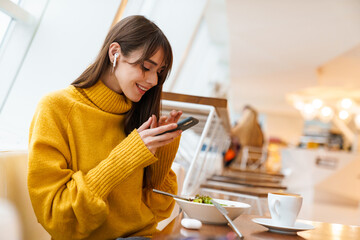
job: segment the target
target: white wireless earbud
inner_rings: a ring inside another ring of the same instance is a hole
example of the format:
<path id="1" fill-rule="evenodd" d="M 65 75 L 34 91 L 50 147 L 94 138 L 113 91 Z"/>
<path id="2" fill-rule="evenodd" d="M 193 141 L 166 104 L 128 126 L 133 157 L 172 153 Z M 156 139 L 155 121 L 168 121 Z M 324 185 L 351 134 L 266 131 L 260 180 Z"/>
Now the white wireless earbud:
<path id="1" fill-rule="evenodd" d="M 116 64 L 117 57 L 120 55 L 117 53 L 115 53 L 114 58 L 113 64 L 113 68 L 115 68 Z"/>

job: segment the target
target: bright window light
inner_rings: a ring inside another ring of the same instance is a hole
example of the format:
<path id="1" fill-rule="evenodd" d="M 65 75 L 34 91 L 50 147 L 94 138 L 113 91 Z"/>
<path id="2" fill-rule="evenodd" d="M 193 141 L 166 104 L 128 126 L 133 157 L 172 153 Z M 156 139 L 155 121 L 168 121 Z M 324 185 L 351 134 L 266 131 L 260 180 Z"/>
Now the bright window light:
<path id="1" fill-rule="evenodd" d="M 20 124 L 12 125 L 18 117 L 16 114 L 9 114 L 14 108 L 10 101 L 6 100 L 11 99 L 14 93 L 12 86 L 16 86 L 17 79 L 32 41 L 38 28 L 45 9 L 49 0 L 0 0 L 0 150 L 21 149 L 26 149 L 26 137 L 18 129 L 21 124 L 29 124 L 21 119 Z M 18 105 L 14 111 L 23 112 L 22 105 Z"/>
<path id="2" fill-rule="evenodd" d="M 23 1 L 20 0 L 9 0 L 12 2 L 18 5 Z"/>
<path id="3" fill-rule="evenodd" d="M 1 11 L 0 12 L 0 45 L 1 47 L 2 40 L 3 40 L 9 25 L 11 21 L 11 17 Z"/>

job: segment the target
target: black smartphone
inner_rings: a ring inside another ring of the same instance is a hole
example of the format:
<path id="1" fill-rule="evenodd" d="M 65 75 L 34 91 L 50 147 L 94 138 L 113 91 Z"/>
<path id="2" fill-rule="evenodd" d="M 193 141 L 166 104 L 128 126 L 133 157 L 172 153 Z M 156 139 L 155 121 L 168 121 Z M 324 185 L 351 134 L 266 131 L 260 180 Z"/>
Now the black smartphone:
<path id="1" fill-rule="evenodd" d="M 189 117 L 182 120 L 177 123 L 178 126 L 174 129 L 167 131 L 163 132 L 163 133 L 157 135 L 160 135 L 171 132 L 179 130 L 185 131 L 187 129 L 195 125 L 199 122 L 199 120 L 193 117 Z"/>

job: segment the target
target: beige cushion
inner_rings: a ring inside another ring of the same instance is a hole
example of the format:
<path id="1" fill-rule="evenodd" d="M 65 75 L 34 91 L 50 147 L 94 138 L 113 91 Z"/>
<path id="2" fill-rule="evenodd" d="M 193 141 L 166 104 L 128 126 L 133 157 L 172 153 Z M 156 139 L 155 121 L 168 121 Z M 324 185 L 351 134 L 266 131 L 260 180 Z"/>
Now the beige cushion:
<path id="1" fill-rule="evenodd" d="M 23 239 L 30 240 L 36 239 L 37 240 L 50 239 L 50 236 L 37 221 L 36 217 L 33 210 L 27 188 L 27 177 L 28 155 L 26 151 L 16 151 L 12 152 L 0 152 L 0 196 L 9 200 L 16 208 L 20 216 L 23 234 Z"/>

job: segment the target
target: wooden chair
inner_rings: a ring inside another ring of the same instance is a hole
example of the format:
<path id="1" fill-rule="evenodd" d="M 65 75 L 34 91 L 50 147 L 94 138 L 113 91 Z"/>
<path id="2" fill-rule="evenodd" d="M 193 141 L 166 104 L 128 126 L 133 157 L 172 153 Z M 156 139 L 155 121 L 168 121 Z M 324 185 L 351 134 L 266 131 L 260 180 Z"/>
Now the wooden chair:
<path id="1" fill-rule="evenodd" d="M 28 155 L 26 151 L 15 151 L 13 152 L 0 152 L 0 165 L 2 178 L 0 180 L 2 187 L 1 196 L 11 203 L 19 214 L 23 239 L 27 239 L 46 240 L 50 239 L 50 236 L 38 222 L 34 213 L 31 203 L 27 187 L 27 177 Z"/>

